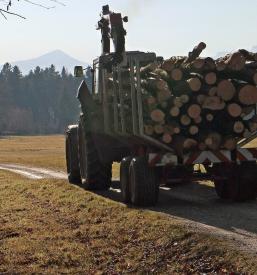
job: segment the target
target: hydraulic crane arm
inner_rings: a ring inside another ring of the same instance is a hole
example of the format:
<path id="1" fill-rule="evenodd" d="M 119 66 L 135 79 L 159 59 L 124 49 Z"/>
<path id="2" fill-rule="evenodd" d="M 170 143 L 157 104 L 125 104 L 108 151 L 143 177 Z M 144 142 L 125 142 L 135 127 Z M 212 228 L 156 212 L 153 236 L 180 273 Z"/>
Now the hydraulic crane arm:
<path id="1" fill-rule="evenodd" d="M 102 55 L 109 54 L 110 52 L 110 39 L 114 40 L 113 41 L 114 47 L 114 55 L 113 62 L 116 63 L 121 63 L 123 59 L 123 54 L 125 51 L 125 41 L 126 31 L 123 26 L 123 22 L 128 22 L 128 18 L 126 17 L 122 18 L 121 14 L 119 13 L 115 13 L 110 11 L 108 5 L 104 6 L 103 7 L 101 17 L 101 18 L 98 22 L 98 27 L 97 29 L 101 30 L 102 38 L 101 40 L 102 44 Z"/>

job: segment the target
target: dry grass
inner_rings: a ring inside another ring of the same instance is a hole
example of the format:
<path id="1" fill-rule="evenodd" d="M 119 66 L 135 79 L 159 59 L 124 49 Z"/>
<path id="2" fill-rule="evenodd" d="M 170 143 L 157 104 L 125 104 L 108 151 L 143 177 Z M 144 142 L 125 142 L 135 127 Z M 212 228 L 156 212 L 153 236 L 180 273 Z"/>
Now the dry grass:
<path id="1" fill-rule="evenodd" d="M 129 272 L 136 274 L 156 273 L 161 274 L 185 274 L 219 272 L 220 274 L 233 271 L 255 273 L 257 266 L 253 259 L 226 248 L 224 243 L 207 236 L 190 232 L 166 216 L 145 210 L 129 209 L 122 205 L 83 190 L 64 181 L 50 180 L 38 181 L 26 180 L 14 175 L 4 172 L 0 172 L 0 196 L 1 200 L 0 209 L 0 273 L 37 274 L 55 274 L 59 273 L 80 274 L 114 274 Z"/>
<path id="2" fill-rule="evenodd" d="M 16 175 L 0 171 L 0 274 L 118 274 L 122 273 L 141 274 L 232 274 L 232 272 L 257 274 L 256 255 L 245 255 L 234 250 L 226 243 L 206 235 L 191 232 L 167 216 L 146 210 L 127 208 L 122 204 L 112 201 L 69 184 L 62 180 L 48 180 L 36 181 L 24 179 Z M 34 137 L 32 138 L 15 138 L 0 141 L 0 162 L 12 162 L 63 169 L 63 137 Z"/>
<path id="3" fill-rule="evenodd" d="M 34 166 L 52 168 L 65 170 L 65 162 L 64 153 L 65 141 L 64 136 L 60 135 L 57 136 L 48 136 L 16 137 L 6 137 L 0 138 L 0 163 L 11 163 L 24 164 Z"/>

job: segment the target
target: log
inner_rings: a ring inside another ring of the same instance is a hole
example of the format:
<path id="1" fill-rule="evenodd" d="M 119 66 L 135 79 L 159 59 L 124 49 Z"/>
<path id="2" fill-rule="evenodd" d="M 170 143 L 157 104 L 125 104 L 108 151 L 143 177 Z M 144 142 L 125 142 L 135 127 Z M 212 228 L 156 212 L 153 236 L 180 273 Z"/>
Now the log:
<path id="1" fill-rule="evenodd" d="M 214 150 L 215 151 L 219 149 L 221 142 L 222 138 L 220 134 L 215 132 L 208 134 L 207 138 L 205 139 L 205 143 L 207 147 L 211 150 Z"/>
<path id="2" fill-rule="evenodd" d="M 190 118 L 194 119 L 200 116 L 201 112 L 201 107 L 197 104 L 193 104 L 187 109 L 187 113 Z"/>
<path id="3" fill-rule="evenodd" d="M 156 108 L 157 106 L 157 101 L 155 97 L 151 96 L 147 96 L 147 99 L 146 97 L 145 101 L 149 110 L 152 110 Z"/>
<path id="4" fill-rule="evenodd" d="M 257 87 L 252 85 L 247 84 L 245 85 L 240 85 L 239 91 L 238 92 L 238 96 L 239 102 L 245 105 L 252 105 L 257 103 Z"/>
<path id="5" fill-rule="evenodd" d="M 171 108 L 170 111 L 170 115 L 173 117 L 178 117 L 180 113 L 180 109 L 176 106 L 175 106 Z"/>
<path id="6" fill-rule="evenodd" d="M 248 51 L 244 49 L 240 49 L 239 51 L 244 57 L 247 61 L 257 61 L 257 53 L 253 53 Z"/>
<path id="7" fill-rule="evenodd" d="M 203 105 L 205 101 L 207 98 L 207 96 L 203 94 L 198 94 L 200 95 L 197 95 L 196 99 L 198 104 L 201 105 Z"/>
<path id="8" fill-rule="evenodd" d="M 186 58 L 187 57 L 175 56 L 167 60 L 164 60 L 164 61 L 161 66 L 161 69 L 166 70 L 164 71 L 170 72 L 176 67 L 178 67 L 183 63 Z"/>
<path id="9" fill-rule="evenodd" d="M 210 88 L 208 92 L 208 95 L 211 96 L 215 96 L 216 95 L 218 90 L 217 86 L 214 86 Z"/>
<path id="10" fill-rule="evenodd" d="M 233 129 L 234 133 L 239 134 L 243 133 L 245 129 L 244 125 L 242 121 L 236 121 L 235 123 L 234 121 Z"/>
<path id="11" fill-rule="evenodd" d="M 212 122 L 214 118 L 214 115 L 210 113 L 206 114 L 206 119 L 208 122 Z"/>
<path id="12" fill-rule="evenodd" d="M 205 96 L 204 102 L 202 104 L 202 108 L 205 109 L 211 110 L 215 111 L 222 110 L 225 108 L 225 104 L 224 101 L 221 100 L 220 97 L 216 96 L 210 97 L 211 96 L 207 96 L 206 98 Z"/>
<path id="13" fill-rule="evenodd" d="M 244 139 L 245 138 L 249 138 L 250 137 L 252 133 L 247 129 L 246 129 L 243 134 Z"/>
<path id="14" fill-rule="evenodd" d="M 180 122 L 183 126 L 187 126 L 191 124 L 191 118 L 190 117 L 186 115 L 182 115 L 180 118 Z"/>
<path id="15" fill-rule="evenodd" d="M 170 135 L 174 135 L 175 133 L 174 128 L 176 128 L 171 125 L 165 125 L 164 128 L 164 133 L 166 133 Z"/>
<path id="16" fill-rule="evenodd" d="M 199 127 L 195 125 L 191 125 L 189 128 L 189 131 L 190 135 L 195 135 L 199 133 Z"/>
<path id="17" fill-rule="evenodd" d="M 197 92 L 201 89 L 201 84 L 202 86 L 200 79 L 198 77 L 194 77 L 189 79 L 188 78 L 187 82 L 189 86 L 192 91 Z"/>
<path id="18" fill-rule="evenodd" d="M 173 102 L 174 106 L 179 107 L 177 108 L 181 108 L 183 105 L 183 104 L 180 97 L 175 97 L 177 98 L 174 98 Z"/>
<path id="19" fill-rule="evenodd" d="M 143 82 L 141 83 L 142 87 L 148 90 L 152 91 L 161 90 L 165 90 L 169 89 L 167 82 L 162 79 L 158 79 L 151 77 L 141 81 Z"/>
<path id="20" fill-rule="evenodd" d="M 154 74 L 159 77 L 166 81 L 170 80 L 169 79 L 169 75 L 166 70 L 159 68 L 158 68 L 152 72 L 154 73 Z"/>
<path id="21" fill-rule="evenodd" d="M 229 69 L 237 71 L 239 71 L 243 69 L 245 65 L 246 61 L 245 57 L 239 52 L 235 52 L 228 56 L 228 57 L 225 61 L 225 63 Z"/>
<path id="22" fill-rule="evenodd" d="M 231 151 L 235 150 L 237 145 L 237 142 L 235 138 L 233 137 L 225 137 L 223 143 L 223 147 L 228 150 Z"/>
<path id="23" fill-rule="evenodd" d="M 216 61 L 216 70 L 219 72 L 224 71 L 227 67 L 227 65 L 226 65 L 224 60 L 219 60 L 221 61 Z"/>
<path id="24" fill-rule="evenodd" d="M 190 100 L 190 99 L 189 95 L 185 94 L 184 94 L 179 97 L 181 102 L 184 104 L 189 102 Z"/>
<path id="25" fill-rule="evenodd" d="M 205 63 L 205 59 L 203 58 L 197 58 L 190 64 L 192 64 L 192 68 L 197 70 L 198 71 L 202 69 L 204 67 Z"/>
<path id="26" fill-rule="evenodd" d="M 190 138 L 186 138 L 183 143 L 183 147 L 185 150 L 189 150 L 197 147 L 198 146 L 198 142 L 194 139 Z"/>
<path id="27" fill-rule="evenodd" d="M 158 124 L 154 125 L 153 129 L 154 127 L 154 132 L 157 134 L 163 134 L 164 132 L 164 126 L 160 124 Z"/>
<path id="28" fill-rule="evenodd" d="M 235 71 L 228 69 L 223 70 L 222 72 L 218 72 L 218 77 L 222 79 L 226 78 L 229 79 L 237 79 L 241 81 L 244 81 L 250 84 L 257 85 L 257 71 L 254 69 L 252 69 L 244 67 L 243 69 L 239 71 Z"/>
<path id="29" fill-rule="evenodd" d="M 171 91 L 168 89 L 163 89 L 165 90 L 161 90 L 157 91 L 156 95 L 159 103 L 166 101 L 170 98 L 171 98 Z"/>
<path id="30" fill-rule="evenodd" d="M 221 81 L 220 81 L 217 87 L 217 95 L 225 101 L 229 101 L 234 97 L 236 93 L 236 89 L 231 81 L 227 80 L 223 80 Z"/>
<path id="31" fill-rule="evenodd" d="M 194 121 L 196 124 L 200 124 L 202 121 L 202 117 L 200 116 L 196 118 L 195 117 Z"/>
<path id="32" fill-rule="evenodd" d="M 230 116 L 235 118 L 240 116 L 242 112 L 242 108 L 239 104 L 235 103 L 232 103 L 227 105 L 227 110 Z"/>
<path id="33" fill-rule="evenodd" d="M 217 79 L 216 73 L 212 72 L 210 72 L 206 74 L 204 78 L 205 82 L 209 85 L 214 85 L 216 83 Z"/>
<path id="34" fill-rule="evenodd" d="M 204 42 L 200 42 L 192 51 L 193 52 L 189 52 L 188 58 L 185 59 L 183 63 L 190 63 L 195 60 L 195 59 L 199 57 L 199 56 L 206 47 L 206 44 Z"/>
<path id="35" fill-rule="evenodd" d="M 170 144 L 172 141 L 172 136 L 170 134 L 166 133 L 164 133 L 162 137 L 162 141 L 166 144 Z"/>
<path id="36" fill-rule="evenodd" d="M 157 63 L 151 63 L 146 66 L 141 68 L 140 67 L 140 72 L 141 76 L 144 76 L 149 73 L 152 72 L 157 69 L 158 65 Z"/>
<path id="37" fill-rule="evenodd" d="M 182 70 L 178 69 L 180 68 L 176 68 L 172 70 L 170 74 L 170 78 L 173 80 L 178 81 L 182 80 L 183 76 L 183 74 Z"/>
<path id="38" fill-rule="evenodd" d="M 241 116 L 242 118 L 247 117 L 250 115 L 252 116 L 248 118 L 250 119 L 254 116 L 255 112 L 255 106 L 248 106 L 243 108 L 242 107 L 242 111 Z"/>
<path id="39" fill-rule="evenodd" d="M 165 116 L 164 112 L 159 109 L 154 109 L 156 110 L 151 111 L 150 116 L 152 120 L 153 121 L 158 123 L 159 121 L 159 123 L 163 121 L 164 121 L 165 117 Z"/>

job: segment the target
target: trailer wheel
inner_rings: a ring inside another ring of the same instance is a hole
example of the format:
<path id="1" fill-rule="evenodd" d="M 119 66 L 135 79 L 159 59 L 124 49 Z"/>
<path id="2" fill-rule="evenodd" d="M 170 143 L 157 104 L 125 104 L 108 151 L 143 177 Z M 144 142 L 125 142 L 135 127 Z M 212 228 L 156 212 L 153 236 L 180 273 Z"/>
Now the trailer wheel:
<path id="1" fill-rule="evenodd" d="M 121 189 L 122 201 L 125 203 L 130 203 L 131 200 L 130 187 L 129 169 L 132 158 L 130 157 L 126 157 L 122 159 L 120 167 L 120 179 Z"/>
<path id="2" fill-rule="evenodd" d="M 220 166 L 218 170 L 218 174 L 221 175 L 223 174 L 224 179 L 215 179 L 214 184 L 215 182 L 215 188 L 218 196 L 223 199 L 228 199 L 234 201 L 244 201 L 256 199 L 257 195 L 257 167 L 255 162 L 247 162 L 239 164 L 232 164 L 228 167 Z"/>
<path id="3" fill-rule="evenodd" d="M 69 126 L 66 132 L 66 164 L 68 177 L 68 181 L 71 183 L 79 184 L 81 183 L 81 179 L 79 166 L 78 153 L 78 125 L 72 125 L 70 126 Z"/>
<path id="4" fill-rule="evenodd" d="M 81 177 L 82 184 L 86 190 L 105 190 L 109 189 L 111 185 L 112 173 L 112 164 L 103 164 L 100 160 L 93 140 L 91 134 L 86 132 L 82 122 L 80 122 L 78 131 L 79 147 L 79 161 Z"/>
<path id="5" fill-rule="evenodd" d="M 156 174 L 154 169 L 149 167 L 147 162 L 144 157 L 136 157 L 132 159 L 129 170 L 130 181 L 131 201 L 133 205 L 140 206 L 153 206 L 157 203 L 159 190 L 159 186 L 158 186 Z"/>
<path id="6" fill-rule="evenodd" d="M 229 181 L 228 186 L 229 195 L 232 200 L 240 202 L 241 201 L 253 200 L 256 199 L 257 195 L 257 167 L 255 162 L 243 162 L 239 165 L 235 165 L 234 168 L 233 175 Z"/>
<path id="7" fill-rule="evenodd" d="M 219 198 L 220 197 L 222 199 L 229 199 L 228 184 L 227 180 L 221 179 L 216 179 L 214 182 L 216 192 Z"/>

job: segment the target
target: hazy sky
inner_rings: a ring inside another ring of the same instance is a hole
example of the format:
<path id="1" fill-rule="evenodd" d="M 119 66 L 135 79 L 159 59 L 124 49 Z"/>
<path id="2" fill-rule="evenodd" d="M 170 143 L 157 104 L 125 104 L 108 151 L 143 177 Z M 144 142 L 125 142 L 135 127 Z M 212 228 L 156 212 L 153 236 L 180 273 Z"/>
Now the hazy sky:
<path id="1" fill-rule="evenodd" d="M 101 6 L 108 3 L 113 11 L 119 11 L 129 16 L 129 22 L 125 26 L 128 32 L 127 41 L 127 50 L 135 50 L 154 51 L 159 55 L 167 57 L 173 55 L 186 55 L 197 42 L 203 41 L 207 43 L 206 55 L 215 55 L 220 51 L 229 51 L 239 48 L 251 48 L 257 45 L 257 1 L 251 0 L 194 0 L 143 0 L 63 0 L 67 7 L 56 5 L 55 9 L 47 10 L 30 5 L 22 0 L 13 6 L 12 10 L 20 13 L 27 17 L 27 21 L 9 16 L 7 21 L 0 17 L 1 30 L 0 53 L 0 63 L 21 60 L 36 57 L 49 51 L 60 49 L 80 60 L 88 62 L 100 54 L 100 33 L 95 30 L 95 26 L 99 17 Z M 33 0 L 43 4 L 48 4 L 48 0 Z"/>

